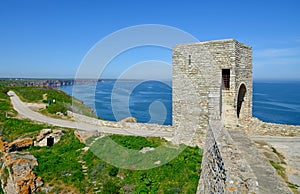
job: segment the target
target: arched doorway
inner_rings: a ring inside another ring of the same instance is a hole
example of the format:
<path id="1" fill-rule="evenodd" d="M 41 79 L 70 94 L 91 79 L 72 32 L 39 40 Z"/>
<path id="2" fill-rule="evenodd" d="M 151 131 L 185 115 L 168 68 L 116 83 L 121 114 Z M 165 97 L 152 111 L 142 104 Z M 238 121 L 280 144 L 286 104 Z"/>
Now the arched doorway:
<path id="1" fill-rule="evenodd" d="M 240 113 L 244 99 L 246 92 L 246 86 L 243 84 L 242 83 L 239 89 L 237 101 L 237 115 L 238 119 L 240 117 Z"/>

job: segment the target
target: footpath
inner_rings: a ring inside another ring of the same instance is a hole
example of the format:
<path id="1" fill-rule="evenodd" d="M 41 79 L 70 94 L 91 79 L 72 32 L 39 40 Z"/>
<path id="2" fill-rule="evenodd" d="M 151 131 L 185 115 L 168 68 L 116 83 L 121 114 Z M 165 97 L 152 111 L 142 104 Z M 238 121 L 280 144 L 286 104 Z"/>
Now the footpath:
<path id="1" fill-rule="evenodd" d="M 229 133 L 250 166 L 253 172 L 257 178 L 259 189 L 259 194 L 288 194 L 292 193 L 292 192 L 282 178 L 278 176 L 276 171 L 271 165 L 266 157 L 260 152 L 258 150 L 255 146 L 254 142 L 242 131 L 236 130 L 230 130 Z"/>

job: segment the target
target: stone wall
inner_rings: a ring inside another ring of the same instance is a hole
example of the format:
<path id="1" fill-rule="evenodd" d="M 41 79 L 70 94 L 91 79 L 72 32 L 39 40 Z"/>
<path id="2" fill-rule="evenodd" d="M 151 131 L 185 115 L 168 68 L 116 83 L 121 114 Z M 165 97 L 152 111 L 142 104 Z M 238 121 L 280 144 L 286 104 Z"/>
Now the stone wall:
<path id="1" fill-rule="evenodd" d="M 235 144 L 230 136 L 227 131 L 220 128 L 216 128 L 217 130 L 210 129 L 208 131 L 204 149 L 204 153 L 202 161 L 202 170 L 198 188 L 197 190 L 197 194 L 215 193 L 258 193 L 258 184 L 257 179 L 254 174 L 251 168 Z M 217 134 L 218 138 L 215 138 L 215 134 Z"/>
<path id="2" fill-rule="evenodd" d="M 204 139 L 205 140 L 201 176 L 197 193 L 258 193 L 258 185 L 257 180 L 251 168 L 232 139 L 224 126 L 228 127 L 233 126 L 238 126 L 240 120 L 245 121 L 252 117 L 252 50 L 250 47 L 231 39 L 228 40 L 222 40 L 180 45 L 174 46 L 173 51 L 173 127 L 176 130 L 175 135 L 179 138 L 181 142 L 190 145 L 196 144 L 201 146 Z M 229 88 L 222 87 L 223 81 L 222 70 L 230 71 L 230 77 Z M 239 104 L 241 108 L 238 115 L 238 110 Z"/>
<path id="3" fill-rule="evenodd" d="M 141 123 L 123 122 L 115 122 L 102 120 L 86 116 L 69 111 L 67 111 L 67 115 L 72 119 L 76 121 L 84 122 L 90 124 L 96 125 L 101 127 L 120 128 L 124 129 L 128 129 L 128 131 L 133 130 L 131 129 L 138 130 L 153 131 L 153 133 L 158 132 L 174 132 L 172 126 L 162 125 L 145 123 Z"/>
<path id="4" fill-rule="evenodd" d="M 240 122 L 239 128 L 243 129 L 248 135 L 253 136 L 262 136 L 260 135 L 269 136 L 300 136 L 300 126 L 292 125 L 280 124 L 270 123 L 264 122 L 256 118 L 252 118 L 249 120 Z"/>
<path id="5" fill-rule="evenodd" d="M 172 80 L 173 94 L 173 126 L 176 131 L 175 134 L 179 137 L 181 141 L 187 144 L 194 144 L 201 139 L 205 139 L 208 126 L 208 112 L 209 106 L 217 106 L 220 108 L 224 118 L 224 123 L 238 123 L 237 110 L 238 101 L 240 101 L 242 105 L 240 114 L 240 118 L 250 118 L 252 115 L 252 49 L 248 46 L 240 43 L 232 39 L 221 40 L 178 45 L 173 48 L 173 75 Z M 226 90 L 221 90 L 222 82 L 222 69 L 230 69 L 230 88 Z M 212 104 L 207 103 L 210 90 L 220 90 L 223 92 L 218 95 L 220 99 Z M 240 87 L 243 83 L 246 88 L 246 93 L 245 97 L 238 100 L 238 95 Z"/>
<path id="6" fill-rule="evenodd" d="M 207 193 L 257 193 L 258 189 L 258 185 L 257 180 L 250 167 L 233 141 L 226 129 L 223 128 L 223 124 L 221 110 L 218 105 L 222 91 L 220 90 L 218 81 L 211 84 L 208 97 L 208 114 L 209 126 L 207 131 L 203 155 L 202 162 L 202 170 L 197 191 L 198 194 Z"/>

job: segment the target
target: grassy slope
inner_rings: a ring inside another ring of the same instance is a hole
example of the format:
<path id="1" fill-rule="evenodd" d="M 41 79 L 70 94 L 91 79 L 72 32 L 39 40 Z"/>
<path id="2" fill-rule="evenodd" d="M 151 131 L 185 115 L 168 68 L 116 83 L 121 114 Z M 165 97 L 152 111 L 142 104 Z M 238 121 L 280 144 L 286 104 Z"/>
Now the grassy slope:
<path id="1" fill-rule="evenodd" d="M 84 144 L 80 143 L 78 139 L 74 135 L 73 130 L 64 130 L 65 134 L 63 135 L 61 139 L 58 143 L 51 147 L 32 147 L 28 149 L 37 159 L 39 164 L 34 170 L 35 173 L 43 179 L 46 185 L 54 187 L 52 191 L 54 193 L 58 192 L 61 193 L 65 193 L 69 191 L 84 193 L 85 191 L 85 180 L 83 172 L 81 170 L 81 166 L 78 161 L 81 153 L 80 149 L 84 147 Z"/>
<path id="2" fill-rule="evenodd" d="M 55 100 L 56 102 L 51 104 L 47 106 L 46 113 L 54 114 L 58 112 L 66 113 L 67 110 L 70 110 L 74 112 L 86 115 L 92 117 L 96 118 L 96 116 L 93 112 L 91 108 L 83 104 L 80 100 L 73 98 L 62 91 L 57 89 L 54 89 L 50 87 L 12 87 L 14 88 L 10 88 L 15 91 L 20 97 L 24 102 L 47 103 L 49 99 L 50 100 L 56 99 Z M 46 93 L 47 100 L 43 99 L 43 95 L 45 95 Z"/>
<path id="3" fill-rule="evenodd" d="M 158 167 L 147 170 L 137 170 L 119 169 L 103 161 L 95 156 L 92 152 L 88 151 L 84 156 L 85 161 L 87 161 L 89 178 L 93 181 L 98 183 L 102 193 L 195 193 L 197 188 L 200 172 L 202 157 L 202 152 L 199 148 L 187 147 L 184 151 L 175 158 L 166 164 Z M 136 150 L 140 150 L 141 148 L 150 146 L 155 147 L 165 144 L 165 141 L 159 138 L 150 138 L 127 136 L 112 135 L 111 138 L 117 143 L 125 147 Z M 116 157 L 122 157 L 121 155 Z"/>
<path id="4" fill-rule="evenodd" d="M 195 193 L 197 186 L 202 157 L 201 149 L 188 147 L 177 157 L 170 162 L 160 167 L 142 171 L 119 169 L 103 161 L 97 157 L 90 151 L 84 153 L 79 149 L 85 146 L 76 139 L 72 130 L 65 129 L 65 134 L 59 143 L 51 147 L 45 147 L 41 148 L 33 147 L 29 149 L 35 156 L 38 160 L 39 166 L 35 168 L 35 173 L 43 178 L 46 184 L 53 188 L 53 193 L 64 193 L 68 192 L 83 193 L 93 193 L 95 188 L 93 181 L 99 185 L 97 189 L 104 193 L 128 192 L 133 193 Z M 0 132 L 6 140 L 11 141 L 19 137 L 28 136 L 32 137 L 36 136 L 39 130 L 43 128 L 48 128 L 49 126 L 34 123 L 28 120 L 20 120 L 12 117 L 17 113 L 12 109 L 9 98 L 6 93 L 10 88 L 0 87 Z M 156 147 L 166 142 L 158 138 L 147 138 L 139 137 L 117 136 L 115 135 L 110 137 L 119 144 L 125 147 L 138 150 L 144 147 Z M 25 94 L 27 92 L 41 90 L 37 88 L 24 89 L 20 88 L 17 90 L 22 98 L 32 102 L 41 100 L 44 90 L 38 94 L 34 95 Z M 85 160 L 88 167 L 88 177 L 85 177 L 81 170 L 80 159 Z M 66 94 L 54 94 L 58 90 L 53 90 L 54 99 L 64 99 L 66 103 L 71 98 L 63 96 Z M 46 90 L 48 95 L 52 96 L 52 90 Z M 7 113 L 10 118 L 5 118 Z M 57 96 L 62 95 L 62 98 Z"/>

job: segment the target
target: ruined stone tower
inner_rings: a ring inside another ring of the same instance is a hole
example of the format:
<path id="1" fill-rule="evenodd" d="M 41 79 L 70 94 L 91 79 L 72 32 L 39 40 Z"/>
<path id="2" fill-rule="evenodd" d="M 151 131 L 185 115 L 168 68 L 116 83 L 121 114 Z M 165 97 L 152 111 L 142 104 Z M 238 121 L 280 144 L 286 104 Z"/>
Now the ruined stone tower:
<path id="1" fill-rule="evenodd" d="M 221 120 L 224 125 L 235 125 L 240 121 L 252 117 L 252 49 L 248 46 L 231 39 L 221 40 L 178 45 L 173 48 L 173 54 L 172 58 L 173 62 L 173 126 L 177 129 L 176 133 L 179 135 L 182 142 L 195 142 L 204 139 L 209 123 L 209 119 Z"/>

